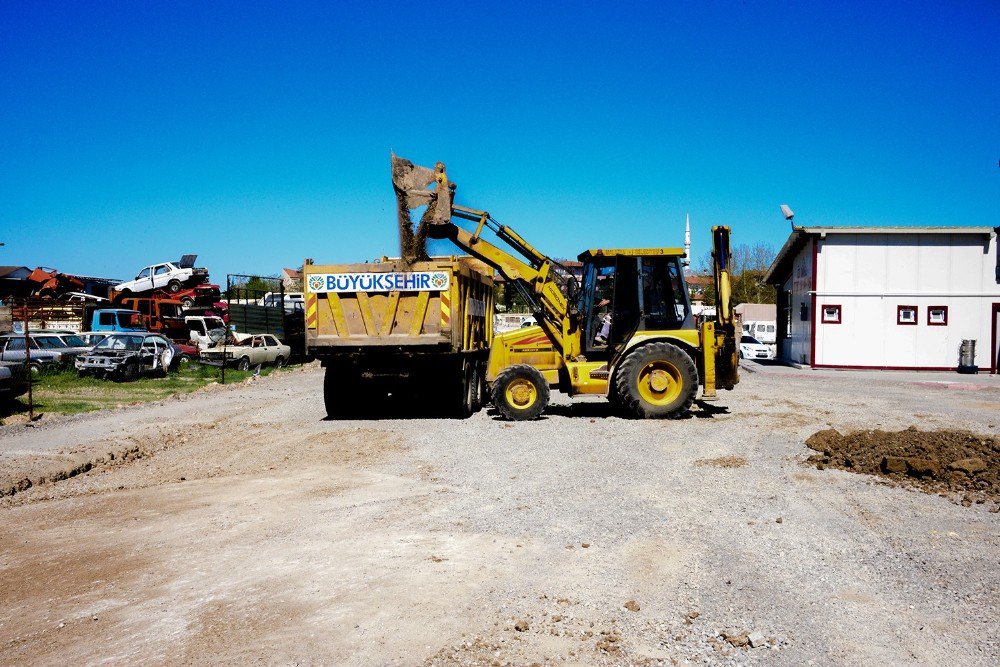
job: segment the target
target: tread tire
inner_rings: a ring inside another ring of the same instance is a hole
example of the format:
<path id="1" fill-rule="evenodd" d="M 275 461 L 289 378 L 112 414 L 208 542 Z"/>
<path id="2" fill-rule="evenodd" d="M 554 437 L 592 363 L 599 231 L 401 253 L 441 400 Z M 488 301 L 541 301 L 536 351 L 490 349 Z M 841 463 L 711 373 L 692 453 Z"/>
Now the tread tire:
<path id="1" fill-rule="evenodd" d="M 353 385 L 353 374 L 347 368 L 332 365 L 325 368 L 323 391 L 324 405 L 329 419 L 357 417 L 362 400 L 357 387 Z"/>
<path id="2" fill-rule="evenodd" d="M 535 420 L 545 411 L 550 399 L 550 390 L 547 382 L 540 372 L 532 366 L 524 364 L 518 364 L 501 371 L 492 387 L 492 401 L 498 412 L 506 419 L 516 421 Z M 517 380 L 527 380 L 533 384 L 537 393 L 537 400 L 527 408 L 521 408 L 508 402 L 506 395 L 507 387 Z"/>
<path id="3" fill-rule="evenodd" d="M 675 345 L 665 342 L 654 342 L 642 346 L 630 352 L 618 369 L 615 376 L 615 390 L 621 405 L 629 415 L 639 418 L 664 418 L 675 419 L 683 416 L 687 413 L 694 401 L 698 390 L 698 374 L 694 362 L 686 352 Z M 664 362 L 674 368 L 680 377 L 681 387 L 679 395 L 670 404 L 660 405 L 648 402 L 639 392 L 638 383 L 639 375 L 648 364 L 658 361 Z"/>
<path id="4" fill-rule="evenodd" d="M 248 371 L 251 365 L 249 358 L 244 356 L 245 357 L 241 357 L 237 365 L 237 370 L 244 371 Z"/>
<path id="5" fill-rule="evenodd" d="M 120 380 L 123 382 L 133 382 L 139 379 L 141 375 L 141 369 L 138 362 L 134 360 L 127 361 L 120 374 Z"/>

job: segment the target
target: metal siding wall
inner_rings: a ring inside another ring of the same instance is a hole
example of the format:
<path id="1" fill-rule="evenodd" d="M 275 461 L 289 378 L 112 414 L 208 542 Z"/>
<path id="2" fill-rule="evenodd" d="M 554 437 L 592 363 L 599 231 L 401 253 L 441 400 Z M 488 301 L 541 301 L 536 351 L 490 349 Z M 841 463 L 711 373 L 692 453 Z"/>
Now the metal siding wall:
<path id="1" fill-rule="evenodd" d="M 818 279 L 816 356 L 818 365 L 891 367 L 950 368 L 957 366 L 959 344 L 965 338 L 977 339 L 977 362 L 983 369 L 990 367 L 991 319 L 992 303 L 1000 301 L 1000 290 L 995 275 L 997 246 L 995 237 L 985 246 L 983 237 L 970 235 L 830 234 L 821 244 Z M 928 306 L 948 306 L 948 326 L 927 326 Z M 841 305 L 841 324 L 822 324 L 820 310 L 825 303 Z M 918 308 L 916 325 L 897 325 L 898 305 L 914 305 Z M 961 296 L 984 293 L 988 296 Z M 949 296 L 929 296 L 925 294 L 945 294 Z M 799 298 L 796 294 L 796 320 Z"/>

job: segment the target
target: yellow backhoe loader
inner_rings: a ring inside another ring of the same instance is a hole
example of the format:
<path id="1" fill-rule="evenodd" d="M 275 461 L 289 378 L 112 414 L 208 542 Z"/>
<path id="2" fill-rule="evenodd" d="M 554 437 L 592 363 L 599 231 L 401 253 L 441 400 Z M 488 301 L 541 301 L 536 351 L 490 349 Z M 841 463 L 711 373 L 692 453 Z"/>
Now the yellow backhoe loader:
<path id="1" fill-rule="evenodd" d="M 418 234 L 454 242 L 458 247 L 496 269 L 528 302 L 538 324 L 493 337 L 485 377 L 494 405 L 502 416 L 515 420 L 535 419 L 545 410 L 553 387 L 569 395 L 603 395 L 630 415 L 642 418 L 677 418 L 687 413 L 702 386 L 701 400 L 716 400 L 718 389 L 732 389 L 738 382 L 738 348 L 730 297 L 730 227 L 713 226 L 713 268 L 717 299 L 715 319 L 698 325 L 693 317 L 681 262 L 685 252 L 680 248 L 589 249 L 581 253 L 582 279 L 577 281 L 565 267 L 537 250 L 511 228 L 498 223 L 488 212 L 454 204 L 454 189 L 441 162 L 432 171 L 392 155 L 393 180 L 404 211 L 406 193 L 417 194 L 416 203 L 434 206 L 433 215 L 425 215 Z M 481 236 L 487 228 L 512 251 L 505 250 Z M 472 233 L 452 220 L 456 218 L 476 224 Z M 414 191 L 414 172 L 421 187 Z M 425 190 L 431 181 L 435 189 Z"/>

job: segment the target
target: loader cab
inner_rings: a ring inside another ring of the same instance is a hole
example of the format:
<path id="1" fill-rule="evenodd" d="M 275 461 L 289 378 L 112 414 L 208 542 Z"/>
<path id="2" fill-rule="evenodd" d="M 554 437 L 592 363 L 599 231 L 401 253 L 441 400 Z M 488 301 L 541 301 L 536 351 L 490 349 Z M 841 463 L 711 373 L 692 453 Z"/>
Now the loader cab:
<path id="1" fill-rule="evenodd" d="M 695 328 L 681 262 L 683 250 L 663 248 L 657 249 L 590 250 L 581 254 L 578 259 L 583 263 L 582 280 L 577 304 L 583 329 L 582 349 L 590 360 L 610 359 L 637 331 L 665 331 Z"/>

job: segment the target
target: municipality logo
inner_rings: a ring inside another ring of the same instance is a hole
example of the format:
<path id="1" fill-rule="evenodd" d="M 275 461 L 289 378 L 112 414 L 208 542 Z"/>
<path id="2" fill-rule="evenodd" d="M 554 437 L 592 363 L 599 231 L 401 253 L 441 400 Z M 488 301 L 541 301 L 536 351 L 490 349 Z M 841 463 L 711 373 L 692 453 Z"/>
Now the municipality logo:
<path id="1" fill-rule="evenodd" d="M 432 285 L 436 288 L 444 288 L 448 283 L 448 275 L 442 272 L 438 272 L 433 274 L 432 273 L 431 281 Z"/>
<path id="2" fill-rule="evenodd" d="M 325 282 L 324 277 L 317 275 L 313 275 L 308 278 L 308 283 L 310 291 L 316 292 L 321 290 L 324 288 Z"/>

